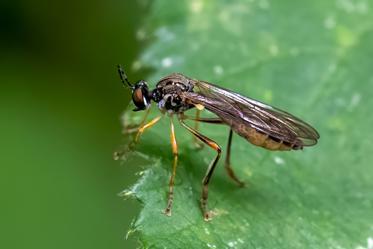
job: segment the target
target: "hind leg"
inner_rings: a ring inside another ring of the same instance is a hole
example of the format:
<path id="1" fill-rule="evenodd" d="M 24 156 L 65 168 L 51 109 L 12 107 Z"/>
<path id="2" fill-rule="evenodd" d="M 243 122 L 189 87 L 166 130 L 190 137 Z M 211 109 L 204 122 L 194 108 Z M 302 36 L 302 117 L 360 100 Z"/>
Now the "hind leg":
<path id="1" fill-rule="evenodd" d="M 229 177 L 239 186 L 242 187 L 245 185 L 244 182 L 243 182 L 237 178 L 231 166 L 230 159 L 231 152 L 231 148 L 233 133 L 232 129 L 230 129 L 227 146 L 227 150 L 225 162 L 225 168 Z"/>

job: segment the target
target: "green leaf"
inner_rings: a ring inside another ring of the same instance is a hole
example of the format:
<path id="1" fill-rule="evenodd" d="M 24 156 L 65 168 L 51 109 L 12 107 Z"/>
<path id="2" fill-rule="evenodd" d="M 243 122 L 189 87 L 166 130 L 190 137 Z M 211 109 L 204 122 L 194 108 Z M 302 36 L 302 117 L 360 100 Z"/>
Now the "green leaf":
<path id="1" fill-rule="evenodd" d="M 176 127 L 180 154 L 177 172 L 174 204 L 171 218 L 161 214 L 166 205 L 168 185 L 172 162 L 172 156 L 169 138 L 169 121 L 166 116 L 161 123 L 145 133 L 136 149 L 140 153 L 128 157 L 126 164 L 145 168 L 137 184 L 131 188 L 131 193 L 143 203 L 143 208 L 135 222 L 132 231 L 137 231 L 143 246 L 149 248 L 366 248 L 368 239 L 373 237 L 373 138 L 372 134 L 373 80 L 372 68 L 373 48 L 373 2 L 364 0 L 308 1 L 271 1 L 267 0 L 227 1 L 152 1 L 151 13 L 139 31 L 140 38 L 149 38 L 149 44 L 138 61 L 134 63 L 135 69 L 144 66 L 156 69 L 148 79 L 152 89 L 160 78 L 172 72 L 180 72 L 193 78 L 205 80 L 286 110 L 312 124 L 320 132 L 321 138 L 316 146 L 299 151 L 285 152 L 271 152 L 252 145 L 237 135 L 233 139 L 232 164 L 238 176 L 248 184 L 246 188 L 238 188 L 227 176 L 220 161 L 211 181 L 209 191 L 209 207 L 219 214 L 210 222 L 204 222 L 199 206 L 202 176 L 216 153 L 207 147 L 199 151 L 193 148 L 192 137 L 184 128 Z M 224 151 L 229 128 L 224 126 L 202 125 L 201 131 L 222 145 Z M 160 111 L 154 106 L 152 116 L 158 115 Z"/>

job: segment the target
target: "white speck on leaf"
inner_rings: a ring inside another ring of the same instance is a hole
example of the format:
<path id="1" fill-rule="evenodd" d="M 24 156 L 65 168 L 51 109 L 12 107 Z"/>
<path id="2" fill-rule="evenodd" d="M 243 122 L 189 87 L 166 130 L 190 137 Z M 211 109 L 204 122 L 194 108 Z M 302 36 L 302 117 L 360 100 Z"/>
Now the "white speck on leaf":
<path id="1" fill-rule="evenodd" d="M 337 68 L 337 64 L 335 63 L 331 63 L 328 67 L 328 71 L 329 73 L 333 73 Z"/>
<path id="2" fill-rule="evenodd" d="M 173 65 L 173 61 L 172 58 L 168 57 L 164 58 L 163 58 L 161 62 L 162 66 L 165 68 L 167 68 Z"/>
<path id="3" fill-rule="evenodd" d="M 268 9 L 270 6 L 270 2 L 269 4 L 268 0 L 260 0 L 259 3 L 259 7 L 262 9 Z"/>
<path id="4" fill-rule="evenodd" d="M 230 241 L 229 243 L 228 241 L 228 245 L 231 249 L 232 248 L 238 243 L 234 241 Z"/>
<path id="5" fill-rule="evenodd" d="M 205 234 L 210 235 L 210 230 L 209 232 L 208 228 L 205 227 L 204 230 Z"/>
<path id="6" fill-rule="evenodd" d="M 369 249 L 373 249 L 373 238 L 369 237 L 367 240 L 368 248 Z"/>
<path id="7" fill-rule="evenodd" d="M 126 199 L 130 197 L 132 197 L 136 194 L 131 190 L 125 190 L 121 192 L 118 194 L 118 196 L 123 197 Z"/>
<path id="8" fill-rule="evenodd" d="M 279 49 L 277 45 L 275 44 L 273 44 L 269 46 L 269 51 L 272 56 L 276 56 L 279 52 Z"/>
<path id="9" fill-rule="evenodd" d="M 360 103 L 361 99 L 361 95 L 358 93 L 354 93 L 351 98 L 350 104 L 349 107 L 350 109 L 354 108 Z"/>
<path id="10" fill-rule="evenodd" d="M 155 34 L 158 38 L 160 40 L 163 42 L 165 42 L 173 40 L 175 38 L 175 34 L 170 31 L 170 30 L 163 26 L 163 27 L 158 28 L 155 32 Z"/>
<path id="11" fill-rule="evenodd" d="M 285 163 L 284 159 L 280 157 L 276 156 L 273 158 L 275 163 L 278 165 L 284 165 Z"/>
<path id="12" fill-rule="evenodd" d="M 200 13 L 202 11 L 203 7 L 203 1 L 197 0 L 193 0 L 192 2 L 191 0 L 190 8 L 193 13 Z"/>
<path id="13" fill-rule="evenodd" d="M 216 248 L 216 245 L 208 243 L 206 244 L 208 248 Z"/>
<path id="14" fill-rule="evenodd" d="M 330 16 L 326 18 L 325 17 L 324 23 L 324 27 L 327 29 L 331 29 L 335 28 L 336 24 L 336 21 L 334 17 Z"/>
<path id="15" fill-rule="evenodd" d="M 336 4 L 337 6 L 338 7 L 348 13 L 351 13 L 356 12 L 362 14 L 363 14 L 367 13 L 369 8 L 368 3 L 366 0 L 355 1 L 347 0 L 337 0 Z"/>
<path id="16" fill-rule="evenodd" d="M 230 213 L 226 210 L 224 209 L 218 209 L 216 208 L 213 210 L 210 211 L 212 212 L 214 216 L 226 215 Z"/>
<path id="17" fill-rule="evenodd" d="M 354 249 L 373 249 L 373 239 L 372 237 L 368 237 L 367 242 L 367 247 L 362 246 L 358 246 Z"/>
<path id="18" fill-rule="evenodd" d="M 355 7 L 354 3 L 350 0 L 337 0 L 337 7 L 338 7 L 349 13 L 351 13 L 355 11 Z"/>
<path id="19" fill-rule="evenodd" d="M 144 175 L 145 171 L 140 171 L 136 173 L 135 174 L 135 175 L 140 176 Z"/>
<path id="20" fill-rule="evenodd" d="M 356 11 L 362 14 L 364 14 L 368 12 L 369 6 L 368 8 L 368 3 L 365 1 L 359 1 L 361 2 L 357 2 L 356 5 Z"/>
<path id="21" fill-rule="evenodd" d="M 215 65 L 213 68 L 213 70 L 216 75 L 221 75 L 225 72 L 224 71 L 223 67 L 219 65 Z"/>
<path id="22" fill-rule="evenodd" d="M 230 17 L 230 13 L 226 10 L 225 9 L 221 11 L 219 15 L 218 15 L 220 20 L 222 23 L 229 22 Z"/>

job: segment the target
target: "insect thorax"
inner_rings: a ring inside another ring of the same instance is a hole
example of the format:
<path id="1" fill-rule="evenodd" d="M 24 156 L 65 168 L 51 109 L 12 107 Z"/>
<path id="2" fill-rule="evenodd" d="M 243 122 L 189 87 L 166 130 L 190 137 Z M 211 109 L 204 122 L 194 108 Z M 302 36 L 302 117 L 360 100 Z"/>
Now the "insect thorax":
<path id="1" fill-rule="evenodd" d="M 195 106 L 186 103 L 182 97 L 182 92 L 193 92 L 193 85 L 192 80 L 180 74 L 172 74 L 160 80 L 157 84 L 156 89 L 153 90 L 152 97 L 154 101 L 158 103 L 158 107 L 162 112 L 175 113 L 181 113 Z"/>

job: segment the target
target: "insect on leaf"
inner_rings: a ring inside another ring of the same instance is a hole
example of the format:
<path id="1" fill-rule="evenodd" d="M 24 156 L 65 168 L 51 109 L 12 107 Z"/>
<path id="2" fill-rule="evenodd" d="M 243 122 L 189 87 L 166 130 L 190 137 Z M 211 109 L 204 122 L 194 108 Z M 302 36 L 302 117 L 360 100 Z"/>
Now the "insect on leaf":
<path id="1" fill-rule="evenodd" d="M 365 248 L 368 239 L 373 237 L 373 186 L 372 147 L 371 130 L 373 123 L 371 112 L 373 106 L 371 62 L 373 55 L 373 7 L 369 1 L 302 1 L 219 1 L 153 1 L 150 7 L 150 16 L 144 21 L 142 30 L 153 37 L 139 59 L 141 65 L 154 68 L 154 73 L 147 79 L 152 89 L 160 78 L 175 72 L 180 72 L 193 78 L 206 81 L 286 110 L 316 127 L 322 138 L 316 146 L 299 151 L 283 152 L 267 151 L 252 145 L 237 135 L 233 136 L 232 165 L 240 179 L 247 183 L 246 188 L 239 188 L 228 178 L 224 170 L 224 163 L 220 162 L 210 183 L 209 204 L 218 215 L 210 222 L 202 220 L 199 205 L 201 182 L 208 164 L 215 154 L 206 146 L 201 150 L 196 150 L 192 145 L 192 136 L 175 122 L 177 139 L 179 146 L 179 165 L 177 169 L 172 217 L 167 217 L 161 213 L 166 204 L 169 177 L 171 172 L 172 156 L 169 139 L 169 122 L 166 118 L 144 134 L 136 149 L 149 156 L 148 160 L 132 161 L 134 166 L 147 169 L 131 189 L 143 206 L 133 226 L 143 246 L 150 248 Z M 224 151 L 228 134 L 228 127 L 204 124 L 200 127 L 202 133 L 218 142 Z M 155 107 L 151 114 L 155 116 L 158 111 Z M 255 118 L 249 122 L 261 122 Z M 210 116 L 205 109 L 202 114 Z M 269 113 L 274 110 L 266 108 Z"/>

